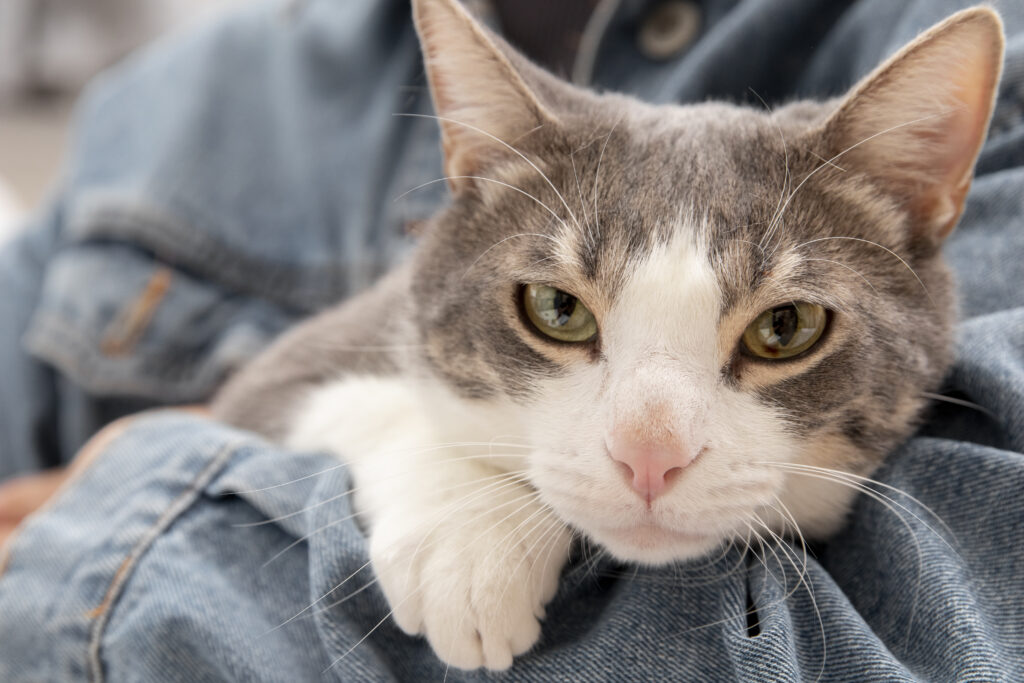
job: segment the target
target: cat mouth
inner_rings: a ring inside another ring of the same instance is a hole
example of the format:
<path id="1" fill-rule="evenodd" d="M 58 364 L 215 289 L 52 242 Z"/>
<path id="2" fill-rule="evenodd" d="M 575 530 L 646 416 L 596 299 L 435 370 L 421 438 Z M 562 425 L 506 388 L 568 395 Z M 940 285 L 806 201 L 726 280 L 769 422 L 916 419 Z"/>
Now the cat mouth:
<path id="1" fill-rule="evenodd" d="M 644 520 L 638 523 L 627 526 L 615 526 L 596 529 L 590 535 L 615 557 L 621 560 L 655 566 L 703 556 L 722 543 L 722 537 L 713 533 L 697 533 L 690 531 L 684 531 L 660 524 L 650 520 Z"/>
<path id="2" fill-rule="evenodd" d="M 710 535 L 679 531 L 653 522 L 644 522 L 639 524 L 610 530 L 612 534 L 626 541 L 645 547 L 679 543 L 703 543 L 711 539 Z"/>
<path id="3" fill-rule="evenodd" d="M 623 560 L 657 565 L 702 555 L 720 543 L 721 536 L 682 531 L 661 525 L 651 521 L 645 521 L 630 526 L 606 528 L 593 536 L 615 556 Z"/>

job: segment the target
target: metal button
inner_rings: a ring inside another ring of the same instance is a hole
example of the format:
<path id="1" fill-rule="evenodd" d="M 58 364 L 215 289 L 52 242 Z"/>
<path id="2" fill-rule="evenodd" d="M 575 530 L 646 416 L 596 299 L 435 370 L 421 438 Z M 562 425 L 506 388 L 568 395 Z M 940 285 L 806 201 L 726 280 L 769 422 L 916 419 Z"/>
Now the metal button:
<path id="1" fill-rule="evenodd" d="M 643 21 L 638 36 L 639 47 L 642 53 L 649 58 L 657 60 L 666 60 L 680 53 L 694 41 L 699 32 L 701 21 L 701 10 L 695 3 L 678 0 L 669 0 L 656 6 Z"/>

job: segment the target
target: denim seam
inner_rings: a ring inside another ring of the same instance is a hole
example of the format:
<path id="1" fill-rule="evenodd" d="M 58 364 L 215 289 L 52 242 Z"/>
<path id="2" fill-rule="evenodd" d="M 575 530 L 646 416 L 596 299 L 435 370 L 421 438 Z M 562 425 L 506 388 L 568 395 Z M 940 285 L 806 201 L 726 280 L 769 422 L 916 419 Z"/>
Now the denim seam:
<path id="1" fill-rule="evenodd" d="M 192 481 L 188 487 L 180 494 L 135 545 L 116 572 L 100 604 L 93 612 L 95 619 L 90 630 L 90 640 L 87 654 L 88 658 L 89 680 L 95 683 L 102 683 L 104 679 L 101 652 L 102 639 L 116 601 L 119 597 L 139 562 L 163 532 L 200 497 L 204 489 L 223 468 L 226 462 L 234 455 L 245 439 L 235 439 L 224 445 L 214 457 Z"/>
<path id="2" fill-rule="evenodd" d="M 337 302 L 343 296 L 336 286 L 317 284 L 344 282 L 348 267 L 340 262 L 329 268 L 325 265 L 299 264 L 288 266 L 244 254 L 186 222 L 141 202 L 116 193 L 93 194 L 80 202 L 71 219 L 70 233 L 80 240 L 102 238 L 126 241 L 152 251 L 159 261 L 186 266 L 234 291 L 261 297 L 293 310 L 311 312 Z M 259 279 L 251 276 L 256 272 L 260 273 Z"/>

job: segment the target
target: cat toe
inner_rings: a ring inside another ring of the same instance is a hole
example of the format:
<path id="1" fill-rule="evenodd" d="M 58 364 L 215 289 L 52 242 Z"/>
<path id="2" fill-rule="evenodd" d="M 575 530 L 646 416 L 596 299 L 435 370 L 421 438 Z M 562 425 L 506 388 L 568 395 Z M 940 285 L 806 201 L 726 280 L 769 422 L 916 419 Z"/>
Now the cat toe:
<path id="1" fill-rule="evenodd" d="M 501 671 L 509 668 L 512 664 L 514 652 L 510 649 L 509 642 L 503 638 L 488 638 L 482 637 L 484 664 L 487 669 L 494 671 Z"/>
<path id="2" fill-rule="evenodd" d="M 513 628 L 509 630 L 507 637 L 507 642 L 506 649 L 511 651 L 511 655 L 519 656 L 532 648 L 540 638 L 541 632 L 541 625 L 539 621 L 531 616 L 527 619 L 523 620 Z"/>
<path id="3" fill-rule="evenodd" d="M 470 670 L 479 668 L 485 664 L 482 640 L 473 623 L 449 612 L 438 611 L 426 619 L 425 632 L 429 643 L 438 657 L 448 665 L 459 669 Z M 511 662 L 511 655 L 509 655 L 509 665 Z"/>
<path id="4" fill-rule="evenodd" d="M 400 538 L 391 538 L 387 533 L 375 533 L 371 542 L 370 551 L 371 562 L 379 585 L 391 608 L 391 616 L 402 631 L 410 635 L 421 635 L 424 631 L 422 595 L 418 585 L 419 577 L 419 560 L 413 549 L 407 548 Z"/>

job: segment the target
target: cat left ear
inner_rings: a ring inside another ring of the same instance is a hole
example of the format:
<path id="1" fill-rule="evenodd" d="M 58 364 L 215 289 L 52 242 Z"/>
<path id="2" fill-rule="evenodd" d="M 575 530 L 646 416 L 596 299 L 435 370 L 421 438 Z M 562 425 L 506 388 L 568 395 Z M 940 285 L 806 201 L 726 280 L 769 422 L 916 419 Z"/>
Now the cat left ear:
<path id="1" fill-rule="evenodd" d="M 851 165 L 882 180 L 910 212 L 916 235 L 937 246 L 954 228 L 962 212 L 976 160 L 988 128 L 1002 66 L 1004 41 L 1001 21 L 996 13 L 982 6 L 957 13 L 920 36 L 859 83 L 824 125 L 826 145 L 839 166 Z"/>
<path id="2" fill-rule="evenodd" d="M 519 138 L 555 120 L 532 92 L 516 69 L 484 28 L 455 0 L 413 0 L 414 19 L 423 51 L 424 61 L 436 111 L 440 119 L 446 174 L 454 192 L 473 182 L 465 176 L 477 175 L 489 162 L 515 154 L 510 149 Z"/>

